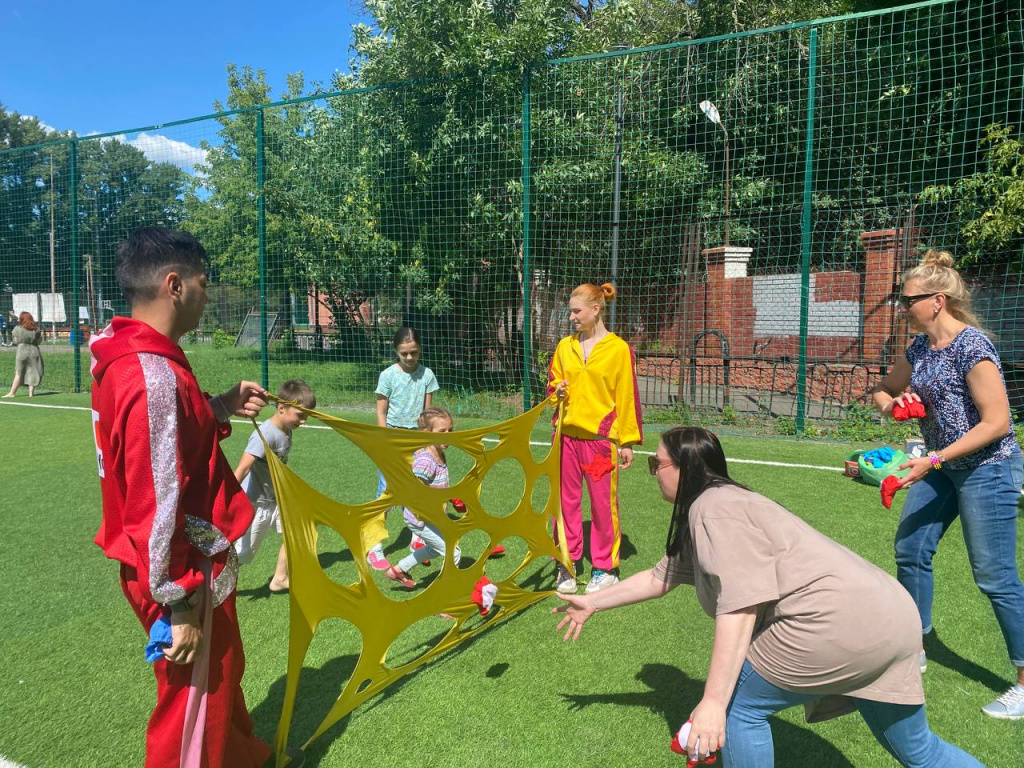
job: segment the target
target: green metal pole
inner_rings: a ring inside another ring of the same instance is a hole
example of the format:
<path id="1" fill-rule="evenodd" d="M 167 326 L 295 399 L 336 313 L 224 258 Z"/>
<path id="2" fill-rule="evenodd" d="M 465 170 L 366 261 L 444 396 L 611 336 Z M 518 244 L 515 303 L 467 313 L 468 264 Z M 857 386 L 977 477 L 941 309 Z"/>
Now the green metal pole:
<path id="1" fill-rule="evenodd" d="M 532 322 L 531 299 L 531 278 L 529 261 L 530 251 L 531 216 L 530 205 L 531 172 L 530 125 L 530 68 L 528 64 L 523 68 L 522 85 L 522 181 L 523 233 L 522 238 L 523 310 L 523 398 L 524 412 L 532 407 Z"/>
<path id="2" fill-rule="evenodd" d="M 269 342 L 267 336 L 267 290 L 266 218 L 265 203 L 265 156 L 264 109 L 259 109 L 256 114 L 257 122 L 257 165 L 258 237 L 258 255 L 260 294 L 260 328 L 261 350 L 261 383 L 264 388 L 269 387 Z"/>
<path id="3" fill-rule="evenodd" d="M 797 382 L 796 429 L 798 434 L 804 433 L 807 405 L 807 342 L 809 322 L 810 284 L 810 257 L 812 234 L 812 188 L 814 165 L 814 130 L 818 41 L 818 28 L 813 26 L 810 30 L 808 76 L 805 160 L 802 220 L 801 263 L 800 331 Z"/>
<path id="4" fill-rule="evenodd" d="M 71 303 L 72 321 L 70 325 L 74 330 L 73 368 L 74 372 L 74 393 L 81 393 L 81 334 L 82 326 L 79 320 L 78 311 L 79 303 L 79 271 L 77 189 L 78 182 L 77 165 L 77 141 L 72 140 L 70 144 L 68 173 L 69 179 L 70 257 L 70 263 L 72 279 L 72 299 Z"/>

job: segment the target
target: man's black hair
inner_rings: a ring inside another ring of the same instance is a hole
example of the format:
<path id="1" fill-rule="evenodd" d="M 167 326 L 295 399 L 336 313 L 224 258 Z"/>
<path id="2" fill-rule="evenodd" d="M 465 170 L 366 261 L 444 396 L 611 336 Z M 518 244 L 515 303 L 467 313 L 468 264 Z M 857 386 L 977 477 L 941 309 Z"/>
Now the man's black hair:
<path id="1" fill-rule="evenodd" d="M 145 227 L 134 232 L 132 236 L 118 247 L 116 262 L 116 279 L 125 298 L 132 306 L 149 301 L 155 298 L 159 281 L 171 271 L 177 272 L 185 279 L 204 273 L 209 261 L 206 251 L 196 238 L 188 233 L 160 227 Z"/>

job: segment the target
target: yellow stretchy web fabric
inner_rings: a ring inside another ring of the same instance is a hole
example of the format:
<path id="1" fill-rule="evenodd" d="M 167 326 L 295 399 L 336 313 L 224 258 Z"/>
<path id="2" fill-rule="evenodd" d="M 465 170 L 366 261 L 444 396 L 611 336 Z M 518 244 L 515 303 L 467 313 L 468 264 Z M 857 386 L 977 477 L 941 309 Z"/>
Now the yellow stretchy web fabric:
<path id="1" fill-rule="evenodd" d="M 488 627 L 552 594 L 525 590 L 515 580 L 533 561 L 555 557 L 572 572 L 561 521 L 559 455 L 562 409 L 552 399 L 515 418 L 491 426 L 446 434 L 444 442 L 465 452 L 475 462 L 465 477 L 447 489 L 429 488 L 411 473 L 413 452 L 439 441 L 438 433 L 388 429 L 352 422 L 308 409 L 301 409 L 355 444 L 373 460 L 386 479 L 387 489 L 378 500 L 358 505 L 341 504 L 312 488 L 267 450 L 266 454 L 280 509 L 290 573 L 290 626 L 286 690 L 275 743 L 278 767 L 283 765 L 303 662 L 319 623 L 328 618 L 344 618 L 358 629 L 363 644 L 355 667 L 328 713 L 304 747 L 353 710 L 397 680 Z M 359 533 L 361 526 L 392 506 L 406 506 L 440 530 L 448 546 L 441 571 L 430 585 L 408 600 L 396 601 L 384 595 L 372 577 Z M 475 583 L 484 575 L 486 553 L 466 568 L 456 568 L 453 559 L 454 544 L 469 531 L 484 531 L 492 546 L 513 535 L 527 544 L 527 555 L 507 579 L 495 582 L 500 590 L 487 622 L 471 627 L 465 626 L 479 611 L 471 599 Z M 510 516 L 490 516 L 480 503 L 480 483 L 498 461 L 512 459 L 521 465 L 526 479 L 524 495 Z M 422 619 L 445 612 L 454 618 L 451 628 L 430 650 L 407 664 L 393 668 L 384 666 L 388 649 L 404 631 Z M 349 586 L 339 584 L 327 577 L 317 558 L 318 525 L 332 528 L 345 540 L 358 570 L 358 580 Z M 551 406 L 560 408 L 552 447 L 541 461 L 534 461 L 530 446 L 531 433 L 540 416 Z M 550 490 L 544 510 L 533 510 L 531 496 L 535 483 L 546 475 Z M 453 521 L 444 510 L 451 498 L 463 499 L 467 506 L 466 516 Z M 558 527 L 561 549 L 554 544 L 548 527 L 553 519 Z M 496 445 L 484 443 L 485 436 L 499 440 Z"/>

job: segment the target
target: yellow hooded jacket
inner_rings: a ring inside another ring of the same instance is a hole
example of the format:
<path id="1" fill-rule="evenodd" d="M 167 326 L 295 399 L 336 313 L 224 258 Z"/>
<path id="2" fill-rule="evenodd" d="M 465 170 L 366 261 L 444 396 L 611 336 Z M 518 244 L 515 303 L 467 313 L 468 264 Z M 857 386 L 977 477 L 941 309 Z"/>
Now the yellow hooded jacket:
<path id="1" fill-rule="evenodd" d="M 607 438 L 622 447 L 643 443 L 642 421 L 635 367 L 635 358 L 626 341 L 610 332 L 597 342 L 586 361 L 584 361 L 577 333 L 563 338 L 556 348 L 550 364 L 548 393 L 552 394 L 558 382 L 565 380 L 569 383 L 562 434 L 583 439 Z"/>

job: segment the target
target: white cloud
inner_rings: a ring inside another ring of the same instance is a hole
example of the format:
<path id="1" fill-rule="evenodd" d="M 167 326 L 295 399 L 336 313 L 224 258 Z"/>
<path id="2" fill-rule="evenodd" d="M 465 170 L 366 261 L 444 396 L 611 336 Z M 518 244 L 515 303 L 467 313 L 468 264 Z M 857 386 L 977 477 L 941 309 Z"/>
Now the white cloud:
<path id="1" fill-rule="evenodd" d="M 21 119 L 26 121 L 35 119 L 41 128 L 48 132 L 54 132 L 58 130 L 40 120 L 36 117 L 32 115 L 22 115 Z"/>
<path id="2" fill-rule="evenodd" d="M 146 157 L 152 162 L 166 162 L 175 165 L 188 173 L 193 173 L 196 165 L 206 163 L 207 151 L 191 145 L 159 134 L 140 132 L 134 139 L 128 139 L 124 134 L 116 136 L 111 139 L 130 145 L 143 152 Z"/>

